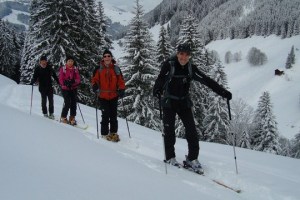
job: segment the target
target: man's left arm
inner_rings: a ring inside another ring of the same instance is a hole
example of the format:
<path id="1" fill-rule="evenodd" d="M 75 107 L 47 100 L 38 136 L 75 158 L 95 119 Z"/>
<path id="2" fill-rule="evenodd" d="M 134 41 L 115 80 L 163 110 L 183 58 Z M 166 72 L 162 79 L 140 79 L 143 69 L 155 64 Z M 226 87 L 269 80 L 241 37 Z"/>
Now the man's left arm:
<path id="1" fill-rule="evenodd" d="M 211 89 L 216 93 L 224 98 L 228 98 L 226 99 L 230 100 L 232 99 L 232 95 L 229 91 L 225 89 L 214 80 L 204 74 L 205 73 L 200 72 L 196 66 L 193 66 L 193 76 L 192 78 L 196 81 L 200 82 L 200 83 L 205 85 Z"/>

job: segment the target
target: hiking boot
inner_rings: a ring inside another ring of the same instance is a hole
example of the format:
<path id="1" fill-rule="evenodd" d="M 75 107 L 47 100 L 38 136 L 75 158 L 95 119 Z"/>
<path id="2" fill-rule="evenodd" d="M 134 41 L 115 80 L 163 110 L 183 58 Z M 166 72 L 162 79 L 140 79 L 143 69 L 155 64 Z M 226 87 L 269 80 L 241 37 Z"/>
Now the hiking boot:
<path id="1" fill-rule="evenodd" d="M 43 114 L 44 117 L 48 118 L 48 114 Z"/>
<path id="2" fill-rule="evenodd" d="M 69 120 L 70 125 L 74 125 L 72 126 L 77 125 L 77 123 L 75 119 L 75 116 L 71 116 L 70 115 Z"/>
<path id="3" fill-rule="evenodd" d="M 199 159 L 197 159 L 190 161 L 186 155 L 186 159 L 185 162 L 186 166 L 190 168 L 194 171 L 198 173 L 203 173 L 203 169 L 199 161 L 197 160 Z"/>
<path id="4" fill-rule="evenodd" d="M 111 138 L 111 141 L 118 142 L 120 141 L 119 135 L 116 133 L 111 133 L 109 134 Z"/>
<path id="5" fill-rule="evenodd" d="M 179 167 L 180 165 L 177 161 L 175 157 L 174 157 L 170 159 L 165 161 L 167 163 L 171 165 Z"/>
<path id="6" fill-rule="evenodd" d="M 111 141 L 111 136 L 109 135 L 101 135 L 102 138 L 106 140 Z"/>
<path id="7" fill-rule="evenodd" d="M 60 122 L 63 123 L 68 124 L 68 122 L 67 118 L 63 117 L 62 116 Z"/>
<path id="8" fill-rule="evenodd" d="M 52 112 L 49 116 L 49 118 L 54 120 L 55 118 Z"/>

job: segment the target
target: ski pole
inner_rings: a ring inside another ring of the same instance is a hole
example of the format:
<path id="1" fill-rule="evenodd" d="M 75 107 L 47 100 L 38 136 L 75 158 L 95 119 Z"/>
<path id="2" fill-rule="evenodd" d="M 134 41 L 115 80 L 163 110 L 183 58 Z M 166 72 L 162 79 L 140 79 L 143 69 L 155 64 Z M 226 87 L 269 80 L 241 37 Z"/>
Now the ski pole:
<path id="1" fill-rule="evenodd" d="M 232 131 L 233 143 L 233 148 L 234 154 L 235 164 L 236 170 L 236 174 L 238 174 L 237 160 L 235 148 L 235 136 L 233 132 Z M 230 104 L 229 99 L 227 99 L 227 104 L 228 106 L 229 118 L 231 122 L 231 117 Z"/>
<path id="2" fill-rule="evenodd" d="M 163 147 L 164 155 L 164 159 L 166 162 L 166 156 L 165 143 L 165 139 L 164 135 L 165 136 L 163 128 L 163 117 L 162 110 L 161 99 L 161 95 L 158 96 L 159 102 L 159 107 L 160 115 L 161 127 L 162 137 Z M 167 175 L 167 163 L 165 162 L 165 171 Z"/>
<path id="3" fill-rule="evenodd" d="M 32 84 L 31 97 L 30 110 L 30 116 L 31 114 L 32 107 L 33 95 L 33 86 Z"/>
<path id="4" fill-rule="evenodd" d="M 129 127 L 127 117 L 127 113 L 124 106 L 123 97 L 121 98 L 123 109 L 125 112 L 125 116 L 126 114 L 125 118 L 127 126 L 129 137 L 130 139 L 131 137 Z"/>
<path id="5" fill-rule="evenodd" d="M 98 109 L 99 102 L 97 94 L 95 94 L 96 99 L 95 97 L 96 105 L 96 120 L 97 134 L 97 139 L 99 139 L 99 135 L 98 120 L 98 112 L 97 107 Z"/>
<path id="6" fill-rule="evenodd" d="M 81 110 L 79 103 L 77 103 L 81 116 L 84 124 L 85 124 L 85 121 L 83 116 Z"/>

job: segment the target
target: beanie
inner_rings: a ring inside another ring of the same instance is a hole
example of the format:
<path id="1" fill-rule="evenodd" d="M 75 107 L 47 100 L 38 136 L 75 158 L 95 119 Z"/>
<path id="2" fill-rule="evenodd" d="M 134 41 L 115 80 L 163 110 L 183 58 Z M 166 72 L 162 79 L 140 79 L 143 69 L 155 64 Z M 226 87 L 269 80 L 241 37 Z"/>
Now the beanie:
<path id="1" fill-rule="evenodd" d="M 182 43 L 184 44 L 179 44 L 177 48 L 177 52 L 185 52 L 189 54 L 191 53 L 191 49 L 189 44 L 187 43 Z"/>
<path id="2" fill-rule="evenodd" d="M 110 52 L 108 49 L 104 50 L 103 55 L 104 56 L 106 54 L 110 54 L 111 56 L 112 57 L 113 57 L 112 52 L 111 54 L 111 50 Z"/>
<path id="3" fill-rule="evenodd" d="M 75 61 L 74 60 L 74 57 L 73 57 L 69 55 L 67 56 L 66 57 L 66 61 L 71 60 Z"/>
<path id="4" fill-rule="evenodd" d="M 44 60 L 47 61 L 47 57 L 44 55 L 43 54 L 40 58 L 40 61 Z"/>

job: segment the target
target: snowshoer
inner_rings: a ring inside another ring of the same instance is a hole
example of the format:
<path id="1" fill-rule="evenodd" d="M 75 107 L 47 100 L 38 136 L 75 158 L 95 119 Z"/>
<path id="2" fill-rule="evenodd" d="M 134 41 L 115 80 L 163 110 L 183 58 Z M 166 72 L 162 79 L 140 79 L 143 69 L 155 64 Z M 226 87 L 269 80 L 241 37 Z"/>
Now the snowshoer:
<path id="1" fill-rule="evenodd" d="M 41 95 L 41 104 L 43 115 L 52 119 L 54 119 L 54 106 L 53 89 L 52 78 L 50 77 L 53 77 L 55 81 L 59 84 L 59 80 L 52 67 L 47 61 L 47 57 L 43 55 L 40 59 L 39 63 L 36 67 L 34 71 L 33 77 L 30 83 L 32 85 L 36 83 L 40 84 L 39 85 L 39 91 Z M 47 111 L 47 98 L 48 99 L 49 106 L 48 104 L 49 108 Z M 48 112 L 49 110 L 49 114 L 48 116 Z"/>
<path id="2" fill-rule="evenodd" d="M 186 134 L 186 139 L 188 143 L 188 153 L 185 162 L 189 167 L 196 171 L 201 169 L 201 165 L 198 160 L 199 150 L 199 140 L 195 125 L 192 109 L 192 102 L 189 94 L 190 82 L 193 80 L 200 82 L 210 88 L 219 95 L 230 100 L 232 98 L 232 94 L 206 75 L 199 71 L 197 67 L 188 60 L 190 60 L 191 48 L 187 43 L 178 45 L 176 56 L 171 58 L 163 63 L 161 69 L 153 89 L 153 95 L 159 98 L 163 95 L 162 99 L 163 113 L 164 139 L 166 159 L 166 163 L 173 165 L 178 166 L 175 153 L 175 148 L 174 146 L 176 141 L 175 136 L 175 117 L 177 113 L 184 125 Z"/>
<path id="3" fill-rule="evenodd" d="M 77 106 L 77 89 L 80 83 L 80 75 L 78 69 L 78 67 L 74 65 L 75 62 L 73 57 L 71 56 L 67 56 L 66 61 L 66 65 L 60 67 L 59 76 L 59 82 L 61 86 L 62 90 L 62 94 L 64 99 L 64 105 L 62 109 L 61 118 L 61 122 L 66 123 L 68 123 L 72 125 L 76 125 L 77 123 L 75 119 Z M 70 109 L 70 115 L 68 121 L 67 116 Z"/>
<path id="4" fill-rule="evenodd" d="M 101 137 L 110 141 L 115 141 L 115 142 L 119 141 L 118 128 L 117 114 L 118 98 L 123 98 L 125 91 L 125 83 L 120 68 L 116 65 L 116 61 L 113 58 L 112 52 L 106 49 L 103 53 L 102 59 L 98 68 L 94 71 L 94 75 L 92 79 L 92 88 L 96 95 L 98 95 L 98 99 L 100 103 L 100 108 L 102 113 L 101 130 Z"/>

